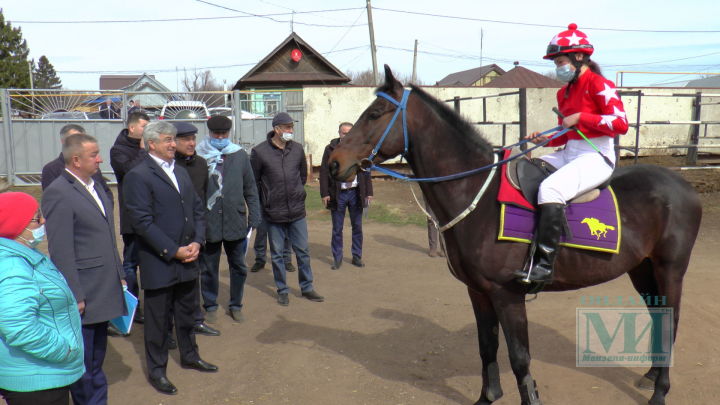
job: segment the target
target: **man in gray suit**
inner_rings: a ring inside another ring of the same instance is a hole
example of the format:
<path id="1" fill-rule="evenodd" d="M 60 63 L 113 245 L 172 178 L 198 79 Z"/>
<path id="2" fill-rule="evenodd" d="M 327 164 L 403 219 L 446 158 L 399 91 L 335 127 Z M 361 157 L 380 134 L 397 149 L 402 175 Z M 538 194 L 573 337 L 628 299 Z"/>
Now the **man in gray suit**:
<path id="1" fill-rule="evenodd" d="M 75 405 L 107 403 L 107 381 L 102 368 L 107 345 L 107 326 L 110 319 L 126 314 L 126 310 L 122 287 L 124 275 L 114 233 L 113 204 L 100 185 L 92 179 L 102 161 L 96 139 L 86 134 L 75 134 L 66 138 L 62 151 L 65 162 L 65 171 L 47 187 L 42 197 L 42 210 L 45 217 L 50 257 L 65 278 L 73 293 L 82 317 L 82 332 L 84 344 L 84 360 L 86 371 L 78 381 L 70 386 L 71 394 Z"/>

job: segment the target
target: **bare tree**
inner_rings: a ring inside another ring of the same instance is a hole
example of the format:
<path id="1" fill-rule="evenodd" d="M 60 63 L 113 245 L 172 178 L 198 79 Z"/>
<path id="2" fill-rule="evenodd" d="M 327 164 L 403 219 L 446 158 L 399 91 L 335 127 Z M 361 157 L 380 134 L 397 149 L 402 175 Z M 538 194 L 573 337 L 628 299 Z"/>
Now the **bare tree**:
<path id="1" fill-rule="evenodd" d="M 346 74 L 351 80 L 351 84 L 355 85 L 364 86 L 375 86 L 374 77 L 372 70 L 368 69 L 369 70 L 354 72 L 356 71 L 350 71 Z M 411 75 L 409 75 L 397 72 L 393 72 L 396 79 L 405 85 L 412 83 Z M 419 79 L 413 84 L 418 85 L 422 85 L 425 83 Z"/>
<path id="2" fill-rule="evenodd" d="M 210 70 L 201 71 L 195 70 L 189 75 L 186 73 L 182 81 L 182 86 L 186 92 L 210 92 L 223 91 L 224 87 L 215 80 Z M 208 107 L 216 107 L 224 105 L 225 94 L 203 94 L 201 95 L 193 95 L 192 99 L 200 99 L 205 102 Z"/>

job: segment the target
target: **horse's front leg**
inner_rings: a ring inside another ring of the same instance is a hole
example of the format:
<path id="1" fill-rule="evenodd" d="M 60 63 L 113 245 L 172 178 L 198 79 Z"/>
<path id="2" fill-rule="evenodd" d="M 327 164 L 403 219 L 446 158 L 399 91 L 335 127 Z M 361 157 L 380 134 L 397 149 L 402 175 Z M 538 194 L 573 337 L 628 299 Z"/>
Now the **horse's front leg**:
<path id="1" fill-rule="evenodd" d="M 527 315 L 525 305 L 525 297 L 524 293 L 504 289 L 504 287 L 492 292 L 491 298 L 494 306 L 497 310 L 497 315 L 505 336 L 507 344 L 511 366 L 517 382 L 521 400 L 521 405 L 542 405 L 537 390 L 536 385 L 529 371 L 530 360 Z"/>
<path id="2" fill-rule="evenodd" d="M 482 364 L 482 384 L 481 395 L 475 405 L 488 405 L 502 397 L 503 393 L 501 387 L 499 369 L 497 361 L 498 339 L 498 319 L 491 301 L 486 294 L 476 292 L 469 288 L 468 291 L 475 315 L 479 342 L 479 348 Z"/>

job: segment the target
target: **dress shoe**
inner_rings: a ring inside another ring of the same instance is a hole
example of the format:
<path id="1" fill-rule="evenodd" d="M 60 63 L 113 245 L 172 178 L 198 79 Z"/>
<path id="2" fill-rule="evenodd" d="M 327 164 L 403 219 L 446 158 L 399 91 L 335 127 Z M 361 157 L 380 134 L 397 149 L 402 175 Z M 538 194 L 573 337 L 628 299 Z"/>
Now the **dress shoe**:
<path id="1" fill-rule="evenodd" d="M 108 336 L 119 337 L 117 336 L 122 337 L 130 335 L 128 334 L 124 334 L 116 327 L 111 323 L 108 323 L 107 332 Z"/>
<path id="2" fill-rule="evenodd" d="M 217 323 L 217 310 L 212 310 L 214 311 L 207 311 L 205 314 L 205 321 L 208 323 L 214 324 Z"/>
<path id="3" fill-rule="evenodd" d="M 352 264 L 357 267 L 364 267 L 365 265 L 359 256 L 353 256 L 352 260 Z"/>
<path id="4" fill-rule="evenodd" d="M 232 309 L 228 310 L 228 313 L 235 323 L 241 323 L 243 320 L 242 312 L 240 308 L 236 308 L 238 309 Z"/>
<path id="5" fill-rule="evenodd" d="M 341 267 L 342 263 L 342 259 L 338 259 L 333 261 L 333 265 L 331 267 L 332 270 L 337 270 Z"/>
<path id="6" fill-rule="evenodd" d="M 202 323 L 194 325 L 193 329 L 193 333 L 198 334 L 209 336 L 220 336 L 221 332 L 219 330 L 215 329 L 204 323 Z"/>
<path id="7" fill-rule="evenodd" d="M 322 302 L 324 301 L 324 297 L 320 295 L 315 291 L 311 290 L 306 292 L 302 292 L 302 296 L 312 301 L 317 302 Z"/>
<path id="8" fill-rule="evenodd" d="M 278 295 L 277 302 L 282 306 L 288 306 L 289 304 L 289 297 L 287 293 L 282 293 Z"/>
<path id="9" fill-rule="evenodd" d="M 133 319 L 134 322 L 140 324 L 144 324 L 144 315 L 141 307 L 139 305 L 136 310 L 135 315 Z"/>
<path id="10" fill-rule="evenodd" d="M 178 348 L 177 343 L 177 342 L 174 337 L 170 334 L 168 336 L 168 349 L 170 350 L 174 350 Z"/>
<path id="11" fill-rule="evenodd" d="M 176 387 L 164 376 L 157 378 L 150 377 L 149 380 L 150 384 L 158 391 L 165 394 L 172 395 L 176 395 L 178 391 Z"/>
<path id="12" fill-rule="evenodd" d="M 203 372 L 218 372 L 218 367 L 205 361 L 201 359 L 196 360 L 198 361 L 192 362 L 181 362 L 181 368 L 192 369 Z"/>
<path id="13" fill-rule="evenodd" d="M 265 263 L 263 262 L 255 262 L 253 266 L 251 268 L 251 272 L 257 272 L 264 269 Z"/>
<path id="14" fill-rule="evenodd" d="M 296 270 L 295 266 L 290 262 L 289 262 L 285 264 L 286 271 L 289 272 L 295 272 Z"/>

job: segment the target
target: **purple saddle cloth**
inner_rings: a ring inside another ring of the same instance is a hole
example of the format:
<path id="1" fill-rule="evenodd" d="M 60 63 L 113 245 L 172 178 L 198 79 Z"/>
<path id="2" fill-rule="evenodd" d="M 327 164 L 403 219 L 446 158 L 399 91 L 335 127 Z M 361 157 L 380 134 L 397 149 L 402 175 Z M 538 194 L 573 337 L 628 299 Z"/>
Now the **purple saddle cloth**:
<path id="1" fill-rule="evenodd" d="M 600 196 L 595 200 L 585 203 L 574 203 L 567 205 L 566 214 L 571 235 L 562 235 L 560 245 L 569 247 L 614 253 L 618 253 L 621 239 L 621 225 L 616 198 L 611 186 L 601 190 Z M 501 204 L 500 228 L 498 239 L 512 241 L 530 243 L 532 238 L 535 226 L 535 213 L 526 209 L 510 204 Z"/>

